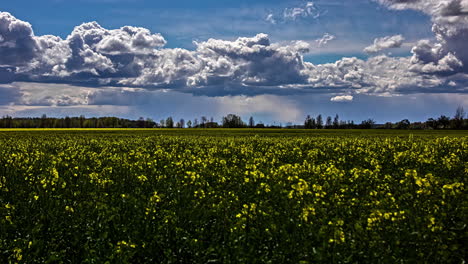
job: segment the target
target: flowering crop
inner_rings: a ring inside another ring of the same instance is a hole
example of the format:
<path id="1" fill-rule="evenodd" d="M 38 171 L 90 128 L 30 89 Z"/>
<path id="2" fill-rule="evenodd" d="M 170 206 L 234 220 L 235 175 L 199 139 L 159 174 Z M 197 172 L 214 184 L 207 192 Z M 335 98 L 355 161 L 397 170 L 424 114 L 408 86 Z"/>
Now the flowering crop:
<path id="1" fill-rule="evenodd" d="M 273 133 L 269 135 L 247 130 L 238 136 L 229 130 L 220 130 L 213 134 L 168 133 L 128 131 L 109 133 L 88 131 L 62 132 L 0 132 L 0 263 L 42 262 L 101 263 L 208 263 L 392 263 L 403 262 L 460 263 L 466 260 L 468 202 L 466 192 L 468 168 L 468 144 L 466 135 L 457 137 L 386 135 L 322 135 Z"/>

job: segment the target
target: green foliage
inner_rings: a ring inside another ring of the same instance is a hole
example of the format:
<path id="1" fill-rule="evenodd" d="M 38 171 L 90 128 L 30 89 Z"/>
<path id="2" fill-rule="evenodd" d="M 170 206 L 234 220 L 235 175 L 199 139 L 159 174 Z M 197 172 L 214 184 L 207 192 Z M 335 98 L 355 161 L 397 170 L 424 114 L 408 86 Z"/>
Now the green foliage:
<path id="1" fill-rule="evenodd" d="M 297 130 L 239 130 L 166 130 L 58 131 L 14 131 L 0 132 L 0 263 L 313 263 L 461 263 L 466 260 L 467 222 L 468 206 L 466 191 L 468 167 L 468 145 L 466 134 L 445 138 L 435 133 L 406 134 L 354 131 L 348 135 L 332 130 L 316 134 Z"/>

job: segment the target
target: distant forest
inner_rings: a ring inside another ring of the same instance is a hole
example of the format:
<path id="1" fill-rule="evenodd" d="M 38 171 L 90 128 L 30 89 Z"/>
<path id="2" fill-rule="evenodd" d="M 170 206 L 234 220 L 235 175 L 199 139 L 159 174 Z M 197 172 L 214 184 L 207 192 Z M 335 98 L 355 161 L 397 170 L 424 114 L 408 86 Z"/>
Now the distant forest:
<path id="1" fill-rule="evenodd" d="M 113 117 L 86 118 L 85 116 L 74 117 L 54 118 L 43 115 L 42 117 L 30 118 L 14 118 L 10 116 L 5 116 L 0 119 L 0 128 L 291 128 L 314 129 L 468 129 L 468 119 L 465 118 L 466 114 L 462 107 L 457 107 L 455 114 L 452 118 L 443 115 L 437 118 L 430 118 L 424 122 L 410 122 L 407 118 L 396 123 L 388 122 L 384 124 L 378 124 L 372 119 L 368 119 L 358 123 L 351 121 L 340 120 L 339 115 L 323 117 L 321 114 L 315 117 L 308 115 L 305 119 L 304 123 L 300 125 L 294 125 L 290 123 L 277 125 L 266 125 L 262 123 L 256 123 L 252 117 L 245 123 L 239 115 L 231 114 L 223 117 L 221 123 L 215 122 L 212 118 L 208 119 L 204 115 L 200 119 L 188 120 L 181 119 L 176 121 L 171 117 L 165 118 L 157 122 L 150 118 L 146 119 L 142 117 L 137 120 L 132 120 Z"/>

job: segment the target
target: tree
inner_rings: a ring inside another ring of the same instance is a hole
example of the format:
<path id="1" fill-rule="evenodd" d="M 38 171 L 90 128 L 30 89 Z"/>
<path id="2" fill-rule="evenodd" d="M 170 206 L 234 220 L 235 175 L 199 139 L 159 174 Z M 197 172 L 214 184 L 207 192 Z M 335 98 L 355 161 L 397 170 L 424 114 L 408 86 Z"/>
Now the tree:
<path id="1" fill-rule="evenodd" d="M 312 125 L 312 119 L 310 115 L 307 115 L 307 116 L 304 122 L 304 128 L 309 129 L 313 128 Z"/>
<path id="2" fill-rule="evenodd" d="M 258 123 L 254 126 L 257 128 L 265 128 L 265 125 L 261 122 Z"/>
<path id="3" fill-rule="evenodd" d="M 153 119 L 149 118 L 147 118 L 145 122 L 146 122 L 145 125 L 146 128 L 153 128 L 157 125 L 156 124 Z M 115 118 L 115 120 L 114 127 L 118 127 L 120 126 L 119 123 L 119 119 Z"/>
<path id="4" fill-rule="evenodd" d="M 456 110 L 456 112 L 454 118 L 455 119 L 459 119 L 463 120 L 465 117 L 465 112 L 463 107 L 459 106 Z"/>
<path id="5" fill-rule="evenodd" d="M 79 120 L 80 124 L 80 128 L 84 128 L 84 124 L 86 119 L 84 115 L 80 115 Z"/>
<path id="6" fill-rule="evenodd" d="M 180 124 L 180 128 L 185 128 L 185 121 L 182 117 L 182 119 L 180 119 L 179 124 Z"/>
<path id="7" fill-rule="evenodd" d="M 146 124 L 145 119 L 142 117 L 140 117 L 137 122 L 137 128 L 145 128 Z"/>
<path id="8" fill-rule="evenodd" d="M 206 128 L 218 128 L 219 126 L 217 122 L 207 122 L 205 125 Z"/>
<path id="9" fill-rule="evenodd" d="M 437 122 L 439 126 L 444 129 L 449 127 L 450 122 L 450 118 L 444 115 L 443 115 L 438 118 Z"/>
<path id="10" fill-rule="evenodd" d="M 71 128 L 72 126 L 72 122 L 70 121 L 72 121 L 70 117 L 68 116 L 66 116 L 65 119 L 65 127 L 67 128 Z M 47 125 L 46 127 L 48 127 Z"/>
<path id="11" fill-rule="evenodd" d="M 409 129 L 411 124 L 409 120 L 408 119 L 404 119 L 397 123 L 397 129 Z"/>
<path id="12" fill-rule="evenodd" d="M 47 128 L 48 126 L 47 117 L 44 113 L 41 118 L 40 128 Z"/>
<path id="13" fill-rule="evenodd" d="M 456 129 L 460 129 L 464 127 L 463 126 L 465 116 L 465 112 L 463 108 L 464 107 L 459 106 L 456 110 L 455 116 L 454 117 L 452 121 L 452 128 Z"/>
<path id="14" fill-rule="evenodd" d="M 13 128 L 13 119 L 12 117 L 7 115 L 8 116 L 6 116 L 3 118 L 4 122 L 2 123 L 4 123 L 2 127 L 7 128 Z"/>
<path id="15" fill-rule="evenodd" d="M 340 127 L 339 118 L 338 114 L 336 114 L 333 121 L 333 128 L 337 129 L 338 128 Z"/>
<path id="16" fill-rule="evenodd" d="M 172 118 L 173 117 L 168 117 L 165 122 L 167 128 L 174 128 L 174 122 Z"/>
<path id="17" fill-rule="evenodd" d="M 229 114 L 225 117 L 223 117 L 223 121 L 222 123 L 223 127 L 228 128 L 240 128 L 245 127 L 245 123 L 242 121 L 241 117 L 234 114 Z"/>
<path id="18" fill-rule="evenodd" d="M 96 127 L 97 128 L 104 128 L 104 125 L 101 118 L 99 118 L 98 120 L 97 118 Z"/>
<path id="19" fill-rule="evenodd" d="M 256 125 L 255 124 L 253 117 L 251 116 L 249 119 L 249 127 L 252 128 Z"/>
<path id="20" fill-rule="evenodd" d="M 320 113 L 317 117 L 316 121 L 316 125 L 318 129 L 322 129 L 323 127 L 323 121 L 322 116 Z"/>
<path id="21" fill-rule="evenodd" d="M 326 128 L 331 128 L 332 124 L 332 120 L 331 116 L 328 116 L 326 120 Z"/>
<path id="22" fill-rule="evenodd" d="M 429 128 L 436 129 L 438 128 L 438 124 L 437 120 L 433 119 L 434 118 L 429 118 L 426 122 L 426 124 Z"/>
<path id="23" fill-rule="evenodd" d="M 393 124 L 390 122 L 386 122 L 384 125 L 384 129 L 392 129 L 393 128 Z"/>
<path id="24" fill-rule="evenodd" d="M 198 120 L 199 119 L 195 118 L 193 123 L 193 127 L 196 128 L 199 126 Z"/>
<path id="25" fill-rule="evenodd" d="M 201 117 L 201 122 L 200 126 L 203 128 L 207 127 L 206 126 L 207 120 L 208 119 L 204 116 Z"/>
<path id="26" fill-rule="evenodd" d="M 372 119 L 369 119 L 362 121 L 360 125 L 360 128 L 364 129 L 368 129 L 372 128 L 375 123 L 376 122 Z"/>
<path id="27" fill-rule="evenodd" d="M 187 121 L 187 126 L 188 128 L 192 128 L 192 121 L 190 120 Z"/>

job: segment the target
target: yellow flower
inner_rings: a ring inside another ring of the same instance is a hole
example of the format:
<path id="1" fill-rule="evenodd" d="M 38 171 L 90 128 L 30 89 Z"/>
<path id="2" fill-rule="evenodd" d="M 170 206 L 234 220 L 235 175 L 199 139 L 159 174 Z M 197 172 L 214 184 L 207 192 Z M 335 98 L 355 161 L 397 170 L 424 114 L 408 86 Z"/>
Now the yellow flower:
<path id="1" fill-rule="evenodd" d="M 65 209 L 67 211 L 73 213 L 74 211 L 73 207 L 69 206 L 66 206 Z"/>

